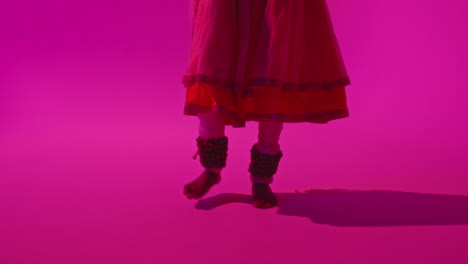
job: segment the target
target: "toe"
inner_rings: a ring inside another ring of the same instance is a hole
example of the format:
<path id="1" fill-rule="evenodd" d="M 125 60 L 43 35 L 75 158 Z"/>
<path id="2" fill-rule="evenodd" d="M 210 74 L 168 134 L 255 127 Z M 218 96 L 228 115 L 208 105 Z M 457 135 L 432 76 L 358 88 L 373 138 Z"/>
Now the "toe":
<path id="1" fill-rule="evenodd" d="M 257 207 L 260 208 L 264 207 L 263 206 L 263 201 L 259 200 L 257 203 Z"/>
<path id="2" fill-rule="evenodd" d="M 265 208 L 265 201 L 261 200 L 255 200 L 253 204 L 254 207 L 259 208 Z"/>
<path id="3" fill-rule="evenodd" d="M 190 198 L 192 199 L 196 199 L 200 198 L 200 194 L 197 192 L 195 191 L 191 193 Z"/>
<path id="4" fill-rule="evenodd" d="M 196 198 L 197 194 L 198 195 L 196 190 L 194 190 L 190 188 L 189 188 L 186 193 L 186 194 L 189 199 L 193 199 Z"/>
<path id="5" fill-rule="evenodd" d="M 187 193 L 191 191 L 191 186 L 188 184 L 184 186 L 184 193 Z"/>
<path id="6" fill-rule="evenodd" d="M 271 208 L 275 206 L 275 203 L 273 201 L 261 200 L 256 200 L 253 202 L 253 206 L 257 208 L 268 209 L 266 208 Z"/>

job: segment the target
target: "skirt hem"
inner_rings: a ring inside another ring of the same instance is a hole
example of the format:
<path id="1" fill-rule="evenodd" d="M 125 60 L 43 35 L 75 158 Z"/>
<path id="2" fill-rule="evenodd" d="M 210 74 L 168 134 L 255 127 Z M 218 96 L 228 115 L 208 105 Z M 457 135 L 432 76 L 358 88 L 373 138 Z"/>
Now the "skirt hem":
<path id="1" fill-rule="evenodd" d="M 348 108 L 311 113 L 298 114 L 278 113 L 245 113 L 241 114 L 237 112 L 227 109 L 220 105 L 216 105 L 211 107 L 200 106 L 195 104 L 188 104 L 190 103 L 184 105 L 184 115 L 192 116 L 196 116 L 200 113 L 205 113 L 214 111 L 218 111 L 222 113 L 225 119 L 225 125 L 228 125 L 239 128 L 244 127 L 247 121 L 268 121 L 290 123 L 310 123 L 325 124 L 333 120 L 349 117 L 349 112 Z"/>
<path id="2" fill-rule="evenodd" d="M 182 78 L 182 83 L 184 87 L 188 87 L 197 83 L 202 83 L 210 85 L 224 87 L 232 89 L 236 89 L 240 87 L 260 86 L 264 86 L 277 87 L 284 91 L 297 91 L 299 92 L 315 90 L 327 90 L 341 87 L 345 86 L 349 86 L 351 83 L 349 76 L 346 76 L 342 78 L 331 81 L 320 83 L 290 83 L 280 80 L 272 78 L 255 78 L 249 79 L 246 83 L 242 83 L 200 74 L 195 75 L 184 75 Z"/>

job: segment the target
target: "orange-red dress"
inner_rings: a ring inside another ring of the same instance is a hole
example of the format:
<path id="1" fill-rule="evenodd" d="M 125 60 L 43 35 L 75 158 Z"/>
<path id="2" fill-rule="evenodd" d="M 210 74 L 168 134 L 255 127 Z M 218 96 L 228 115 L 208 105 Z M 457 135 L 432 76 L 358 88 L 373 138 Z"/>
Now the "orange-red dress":
<path id="1" fill-rule="evenodd" d="M 326 123 L 331 120 L 348 117 L 349 113 L 347 106 L 345 87 L 351 83 L 349 78 L 334 31 L 326 0 L 191 0 L 192 39 L 188 63 L 182 81 L 186 90 L 184 114 L 195 116 L 199 113 L 214 111 L 221 111 L 224 115 L 226 124 L 235 127 L 245 127 L 246 121 L 268 121 Z"/>

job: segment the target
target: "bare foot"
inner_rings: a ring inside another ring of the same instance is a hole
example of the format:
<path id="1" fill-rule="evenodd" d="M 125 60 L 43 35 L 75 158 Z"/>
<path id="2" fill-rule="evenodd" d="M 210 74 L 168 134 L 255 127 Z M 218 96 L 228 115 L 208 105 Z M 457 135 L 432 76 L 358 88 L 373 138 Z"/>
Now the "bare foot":
<path id="1" fill-rule="evenodd" d="M 277 200 L 269 185 L 270 184 L 257 183 L 253 183 L 252 186 L 253 202 L 253 206 L 257 208 L 260 208 L 265 209 L 275 207 L 277 204 Z"/>
<path id="2" fill-rule="evenodd" d="M 199 199 L 203 197 L 211 188 L 214 184 L 218 184 L 221 180 L 220 173 L 209 171 L 203 171 L 201 175 L 196 179 L 190 183 L 186 184 L 184 187 L 184 194 L 190 199 Z"/>

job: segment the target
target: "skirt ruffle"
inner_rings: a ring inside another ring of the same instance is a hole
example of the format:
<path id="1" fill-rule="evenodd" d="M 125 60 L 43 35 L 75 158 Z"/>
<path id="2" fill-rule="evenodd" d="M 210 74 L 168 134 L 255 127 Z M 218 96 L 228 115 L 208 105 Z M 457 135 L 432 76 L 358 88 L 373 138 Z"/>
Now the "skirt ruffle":
<path id="1" fill-rule="evenodd" d="M 235 93 L 232 89 L 201 83 L 197 83 L 187 88 L 184 112 L 185 115 L 191 115 L 195 116 L 201 113 L 216 111 L 222 112 L 225 119 L 225 124 L 235 127 L 245 127 L 246 121 L 278 121 L 290 123 L 308 122 L 311 123 L 326 123 L 331 120 L 342 118 L 349 116 L 346 99 L 345 87 L 341 87 L 327 90 L 313 90 L 304 92 L 292 91 L 285 91 L 275 87 L 257 87 L 254 94 L 246 97 Z"/>

